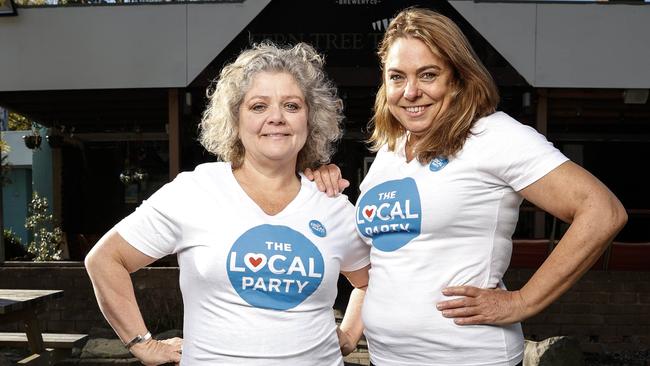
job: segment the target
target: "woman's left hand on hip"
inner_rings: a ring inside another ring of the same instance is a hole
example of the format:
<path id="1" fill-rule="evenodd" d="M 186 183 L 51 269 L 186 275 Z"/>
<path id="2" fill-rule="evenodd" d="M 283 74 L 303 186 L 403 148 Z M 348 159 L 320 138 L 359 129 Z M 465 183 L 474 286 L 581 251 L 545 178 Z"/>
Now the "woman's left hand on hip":
<path id="1" fill-rule="evenodd" d="M 480 324 L 501 325 L 516 323 L 521 321 L 526 318 L 525 313 L 525 303 L 519 291 L 509 291 L 497 288 L 495 289 L 485 289 L 469 286 L 456 286 L 446 288 L 442 290 L 443 295 L 448 296 L 461 296 L 458 298 L 440 302 L 436 304 L 436 308 L 441 311 L 443 316 L 447 318 L 453 318 L 454 322 L 459 325 L 476 325 Z"/>

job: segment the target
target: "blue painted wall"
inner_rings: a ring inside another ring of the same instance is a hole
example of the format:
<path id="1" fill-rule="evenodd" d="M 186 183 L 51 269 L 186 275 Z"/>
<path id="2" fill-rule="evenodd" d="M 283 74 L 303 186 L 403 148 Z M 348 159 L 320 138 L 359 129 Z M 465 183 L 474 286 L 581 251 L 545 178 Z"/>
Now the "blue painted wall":
<path id="1" fill-rule="evenodd" d="M 47 134 L 47 129 L 44 128 L 39 131 L 42 138 L 40 149 L 33 150 L 32 171 L 32 190 L 37 193 L 42 197 L 46 197 L 50 208 L 50 213 L 53 213 L 52 209 L 53 205 L 53 198 L 54 194 L 53 189 L 53 180 L 52 151 L 45 137 Z"/>
<path id="2" fill-rule="evenodd" d="M 28 233 L 24 226 L 27 213 L 27 206 L 31 198 L 32 190 L 31 184 L 32 180 L 32 169 L 28 167 L 17 168 L 13 167 L 9 175 L 12 183 L 3 188 L 3 196 L 4 228 L 12 230 L 20 238 L 23 245 L 26 245 L 28 240 Z"/>
<path id="3" fill-rule="evenodd" d="M 26 217 L 28 213 L 28 205 L 31 200 L 32 192 L 37 192 L 41 197 L 46 197 L 50 206 L 50 213 L 52 213 L 53 193 L 52 151 L 45 138 L 47 129 L 41 129 L 40 133 L 43 138 L 40 149 L 30 150 L 26 148 L 22 140 L 22 136 L 30 131 L 3 131 L 3 139 L 11 146 L 8 155 L 8 160 L 13 165 L 10 173 L 11 183 L 3 187 L 3 210 L 4 228 L 10 229 L 20 237 L 23 244 L 27 245 L 30 235 L 24 226 Z"/>

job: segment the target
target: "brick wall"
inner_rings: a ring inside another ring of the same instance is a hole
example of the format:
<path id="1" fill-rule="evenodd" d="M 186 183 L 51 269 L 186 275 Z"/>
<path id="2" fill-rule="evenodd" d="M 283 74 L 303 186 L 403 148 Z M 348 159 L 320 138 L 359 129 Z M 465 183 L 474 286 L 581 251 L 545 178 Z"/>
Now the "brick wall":
<path id="1" fill-rule="evenodd" d="M 557 335 L 568 335 L 578 337 L 584 352 L 598 352 L 645 351 L 650 349 L 650 272 L 590 271 L 569 291 L 542 313 L 524 322 L 523 327 L 527 339 L 538 340 Z M 0 288 L 47 289 L 61 289 L 65 291 L 64 298 L 55 301 L 40 317 L 47 332 L 87 332 L 96 327 L 103 328 L 108 327 L 98 308 L 88 276 L 80 263 L 65 263 L 54 265 L 30 263 L 28 267 L 19 262 L 10 262 L 0 267 Z M 132 275 L 139 304 L 148 325 L 154 332 L 182 327 L 182 303 L 178 282 L 178 268 L 152 267 L 143 269 Z M 519 289 L 534 272 L 529 269 L 510 269 L 504 280 L 509 289 Z M 0 325 L 0 330 L 11 331 L 18 329 L 15 325 Z"/>
<path id="2" fill-rule="evenodd" d="M 87 332 L 94 328 L 109 328 L 98 307 L 90 280 L 81 262 L 58 263 L 49 265 L 42 263 L 30 263 L 29 267 L 19 262 L 5 262 L 4 266 L 0 265 L 0 288 L 33 289 L 57 289 L 64 290 L 64 296 L 50 305 L 39 317 L 45 330 L 52 332 Z M 136 296 L 147 325 L 154 331 L 162 331 L 174 328 L 178 329 L 182 328 L 182 301 L 178 281 L 178 267 L 146 267 L 132 275 Z M 17 324 L 0 325 L 0 330 L 10 331 L 19 329 Z"/>
<path id="3" fill-rule="evenodd" d="M 583 352 L 606 353 L 628 351 L 643 351 L 650 350 L 650 272 L 612 271 L 589 271 L 583 278 L 558 300 L 538 315 L 527 320 L 522 324 L 526 339 L 539 340 L 558 335 L 567 335 L 576 337 L 580 341 Z M 510 269 L 503 280 L 509 289 L 520 289 L 535 271 L 528 269 Z"/>

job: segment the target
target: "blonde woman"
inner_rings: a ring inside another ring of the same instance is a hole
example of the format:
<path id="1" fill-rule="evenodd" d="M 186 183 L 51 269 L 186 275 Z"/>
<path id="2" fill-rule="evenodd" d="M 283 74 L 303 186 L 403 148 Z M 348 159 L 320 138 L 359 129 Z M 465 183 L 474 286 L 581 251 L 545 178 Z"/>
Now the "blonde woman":
<path id="1" fill-rule="evenodd" d="M 356 309 L 363 300 L 362 316 L 372 363 L 378 366 L 435 365 L 509 366 L 521 364 L 523 353 L 523 339 L 520 322 L 540 312 L 573 285 L 594 263 L 627 220 L 626 212 L 617 198 L 595 177 L 569 160 L 540 134 L 496 109 L 498 101 L 497 87 L 458 27 L 449 18 L 428 9 L 410 8 L 400 12 L 389 24 L 378 51 L 382 69 L 382 83 L 376 97 L 371 144 L 377 155 L 360 188 L 354 219 L 359 232 L 372 247 L 370 282 L 364 301 L 363 292 L 355 291 L 351 298 Z M 520 290 L 509 292 L 501 281 L 510 261 L 513 234 L 518 218 L 519 206 L 524 198 L 571 225 L 549 258 Z M 360 337 L 361 318 L 347 314 L 342 325 L 350 349 Z M 330 165 L 317 173 L 320 184 L 331 192 L 340 188 Z"/>

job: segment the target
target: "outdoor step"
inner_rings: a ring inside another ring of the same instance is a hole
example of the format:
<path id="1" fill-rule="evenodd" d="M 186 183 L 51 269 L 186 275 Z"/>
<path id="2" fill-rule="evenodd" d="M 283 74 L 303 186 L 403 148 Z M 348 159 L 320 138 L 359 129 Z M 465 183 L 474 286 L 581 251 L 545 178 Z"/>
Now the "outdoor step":
<path id="1" fill-rule="evenodd" d="M 365 338 L 365 337 L 362 336 L 362 337 L 359 341 L 357 345 L 357 348 L 358 350 L 363 349 L 367 350 L 368 348 L 367 342 Z"/>

